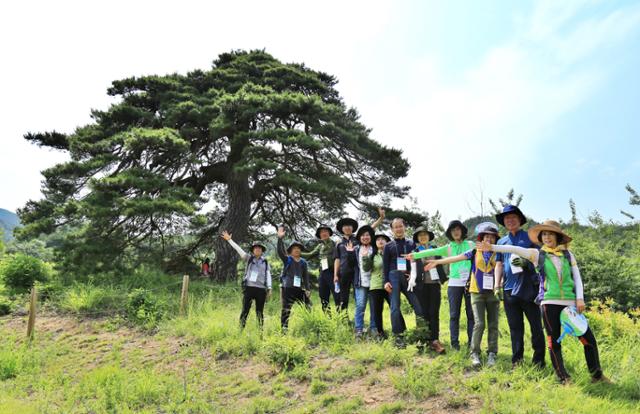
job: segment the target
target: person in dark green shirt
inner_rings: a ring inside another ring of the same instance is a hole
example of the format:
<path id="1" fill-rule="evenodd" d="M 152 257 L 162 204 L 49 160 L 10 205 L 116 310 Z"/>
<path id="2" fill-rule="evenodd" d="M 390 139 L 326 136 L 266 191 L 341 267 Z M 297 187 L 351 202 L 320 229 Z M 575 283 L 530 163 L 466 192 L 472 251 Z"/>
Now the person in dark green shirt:
<path id="1" fill-rule="evenodd" d="M 330 237 L 334 234 L 330 226 L 322 224 L 316 229 L 316 236 L 320 241 L 311 252 L 302 252 L 301 257 L 307 260 L 318 258 L 320 263 L 320 273 L 318 282 L 319 288 L 319 295 L 321 302 L 323 311 L 327 310 L 329 306 L 330 295 L 333 295 L 335 306 L 338 307 L 340 302 L 339 294 L 335 292 L 333 280 L 333 270 L 335 243 Z"/>

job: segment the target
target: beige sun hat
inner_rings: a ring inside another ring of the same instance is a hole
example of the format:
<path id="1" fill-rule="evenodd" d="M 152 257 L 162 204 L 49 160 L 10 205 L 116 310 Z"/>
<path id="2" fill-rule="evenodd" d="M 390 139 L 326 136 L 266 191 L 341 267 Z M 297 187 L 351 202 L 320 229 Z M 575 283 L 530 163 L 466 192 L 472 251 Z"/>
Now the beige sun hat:
<path id="1" fill-rule="evenodd" d="M 572 237 L 571 237 L 563 231 L 558 222 L 553 220 L 547 220 L 540 224 L 534 226 L 528 230 L 529 237 L 532 242 L 538 244 L 543 244 L 539 238 L 542 231 L 550 231 L 555 232 L 558 236 L 558 244 L 566 244 L 572 241 Z"/>

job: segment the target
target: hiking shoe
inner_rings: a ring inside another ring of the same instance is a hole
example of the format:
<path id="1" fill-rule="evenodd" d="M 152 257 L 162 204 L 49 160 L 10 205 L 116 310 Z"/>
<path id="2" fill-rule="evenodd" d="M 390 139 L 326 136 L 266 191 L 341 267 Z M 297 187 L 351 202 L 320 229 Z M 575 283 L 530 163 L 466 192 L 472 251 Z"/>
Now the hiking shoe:
<path id="1" fill-rule="evenodd" d="M 457 351 L 461 350 L 460 349 L 460 344 L 458 343 L 452 343 L 451 345 L 452 349 L 456 350 Z"/>
<path id="2" fill-rule="evenodd" d="M 488 355 L 487 366 L 491 367 L 496 365 L 496 353 L 491 352 L 490 351 Z"/>
<path id="3" fill-rule="evenodd" d="M 441 355 L 446 353 L 446 350 L 438 340 L 435 340 L 431 342 L 430 347 L 432 350 Z"/>
<path id="4" fill-rule="evenodd" d="M 403 338 L 399 336 L 397 337 L 396 337 L 394 341 L 394 345 L 399 349 L 404 349 L 406 348 L 406 344 Z"/>
<path id="5" fill-rule="evenodd" d="M 477 368 L 481 366 L 481 361 L 479 356 L 478 353 L 473 352 L 470 356 L 472 367 Z"/>
<path id="6" fill-rule="evenodd" d="M 355 334 L 355 339 L 358 341 L 363 339 L 363 332 L 361 331 L 356 331 Z"/>
<path id="7" fill-rule="evenodd" d="M 596 378 L 594 376 L 591 380 L 592 383 L 597 383 L 612 384 L 612 381 L 603 374 L 600 375 L 600 376 Z"/>

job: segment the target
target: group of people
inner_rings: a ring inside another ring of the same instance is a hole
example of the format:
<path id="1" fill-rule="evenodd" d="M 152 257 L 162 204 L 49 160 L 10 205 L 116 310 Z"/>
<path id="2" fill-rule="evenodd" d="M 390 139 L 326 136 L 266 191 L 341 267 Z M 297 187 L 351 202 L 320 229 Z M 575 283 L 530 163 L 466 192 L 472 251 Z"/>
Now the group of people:
<path id="1" fill-rule="evenodd" d="M 490 221 L 476 226 L 476 241 L 467 240 L 468 228 L 458 220 L 450 221 L 445 233 L 449 243 L 439 247 L 433 246 L 434 233 L 425 226 L 417 227 L 409 239 L 403 219 L 397 217 L 391 221 L 392 236 L 376 230 L 385 218 L 384 210 L 379 209 L 380 217 L 374 224 L 361 226 L 353 218 L 342 218 L 335 224 L 341 240 L 337 243 L 332 239 L 333 229 L 327 225 L 321 225 L 316 229 L 317 246 L 308 253 L 302 243 L 294 241 L 285 246 L 285 227 L 278 228 L 277 254 L 283 264 L 280 282 L 282 304 L 281 325 L 286 332 L 292 307 L 296 302 L 310 306 L 311 287 L 308 260 L 317 260 L 319 265 L 318 289 L 322 310 L 330 312 L 331 297 L 338 312 L 347 312 L 351 294 L 355 299 L 354 325 L 356 338 L 362 338 L 366 331 L 364 314 L 369 304 L 369 334 L 376 338 L 388 338 L 383 323 L 383 308 L 386 301 L 390 309 L 391 330 L 395 345 L 400 348 L 406 347 L 406 325 L 401 308 L 401 294 L 406 297 L 415 314 L 417 343 L 420 350 L 430 349 L 437 354 L 445 354 L 446 350 L 439 337 L 440 325 L 441 288 L 446 282 L 449 308 L 450 347 L 460 351 L 460 316 L 463 302 L 467 321 L 467 346 L 473 368 L 482 366 L 481 345 L 485 327 L 488 332 L 487 366 L 495 365 L 498 351 L 498 330 L 500 301 L 504 306 L 510 331 L 513 367 L 521 364 L 524 359 L 525 318 L 530 328 L 533 351 L 532 364 L 543 368 L 547 349 L 554 369 L 560 381 L 566 383 L 571 381 L 562 358 L 560 315 L 565 308 L 574 306 L 579 314 L 585 310 L 582 281 L 575 257 L 568 249 L 571 239 L 555 221 L 548 221 L 524 231 L 522 227 L 528 220 L 517 206 L 507 205 L 495 220 L 509 232 L 500 238 L 498 226 Z M 265 301 L 272 291 L 272 277 L 264 243 L 252 242 L 249 254 L 235 243 L 229 233 L 223 232 L 222 237 L 228 241 L 246 263 L 243 285 L 243 304 L 239 323 L 244 327 L 253 301 L 255 302 L 258 322 L 262 327 Z M 590 328 L 578 338 L 583 346 L 588 368 L 594 382 L 609 381 L 602 373 L 595 336 Z M 449 264 L 448 276 L 443 266 Z"/>

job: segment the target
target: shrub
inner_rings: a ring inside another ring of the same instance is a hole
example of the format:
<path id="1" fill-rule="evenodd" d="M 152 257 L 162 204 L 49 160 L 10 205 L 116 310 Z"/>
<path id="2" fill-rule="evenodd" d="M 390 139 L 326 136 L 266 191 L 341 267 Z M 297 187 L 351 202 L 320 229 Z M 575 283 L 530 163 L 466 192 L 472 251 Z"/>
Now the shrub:
<path id="1" fill-rule="evenodd" d="M 265 341 L 263 351 L 268 359 L 270 361 L 281 369 L 286 370 L 290 370 L 299 365 L 306 363 L 308 356 L 305 342 L 298 338 L 286 336 L 272 336 Z"/>
<path id="2" fill-rule="evenodd" d="M 15 293 L 22 293 L 26 292 L 33 286 L 36 281 L 41 282 L 45 282 L 48 278 L 51 272 L 50 267 L 40 260 L 33 257 L 18 253 L 13 255 L 8 256 L 0 262 L 0 277 L 7 288 Z"/>

